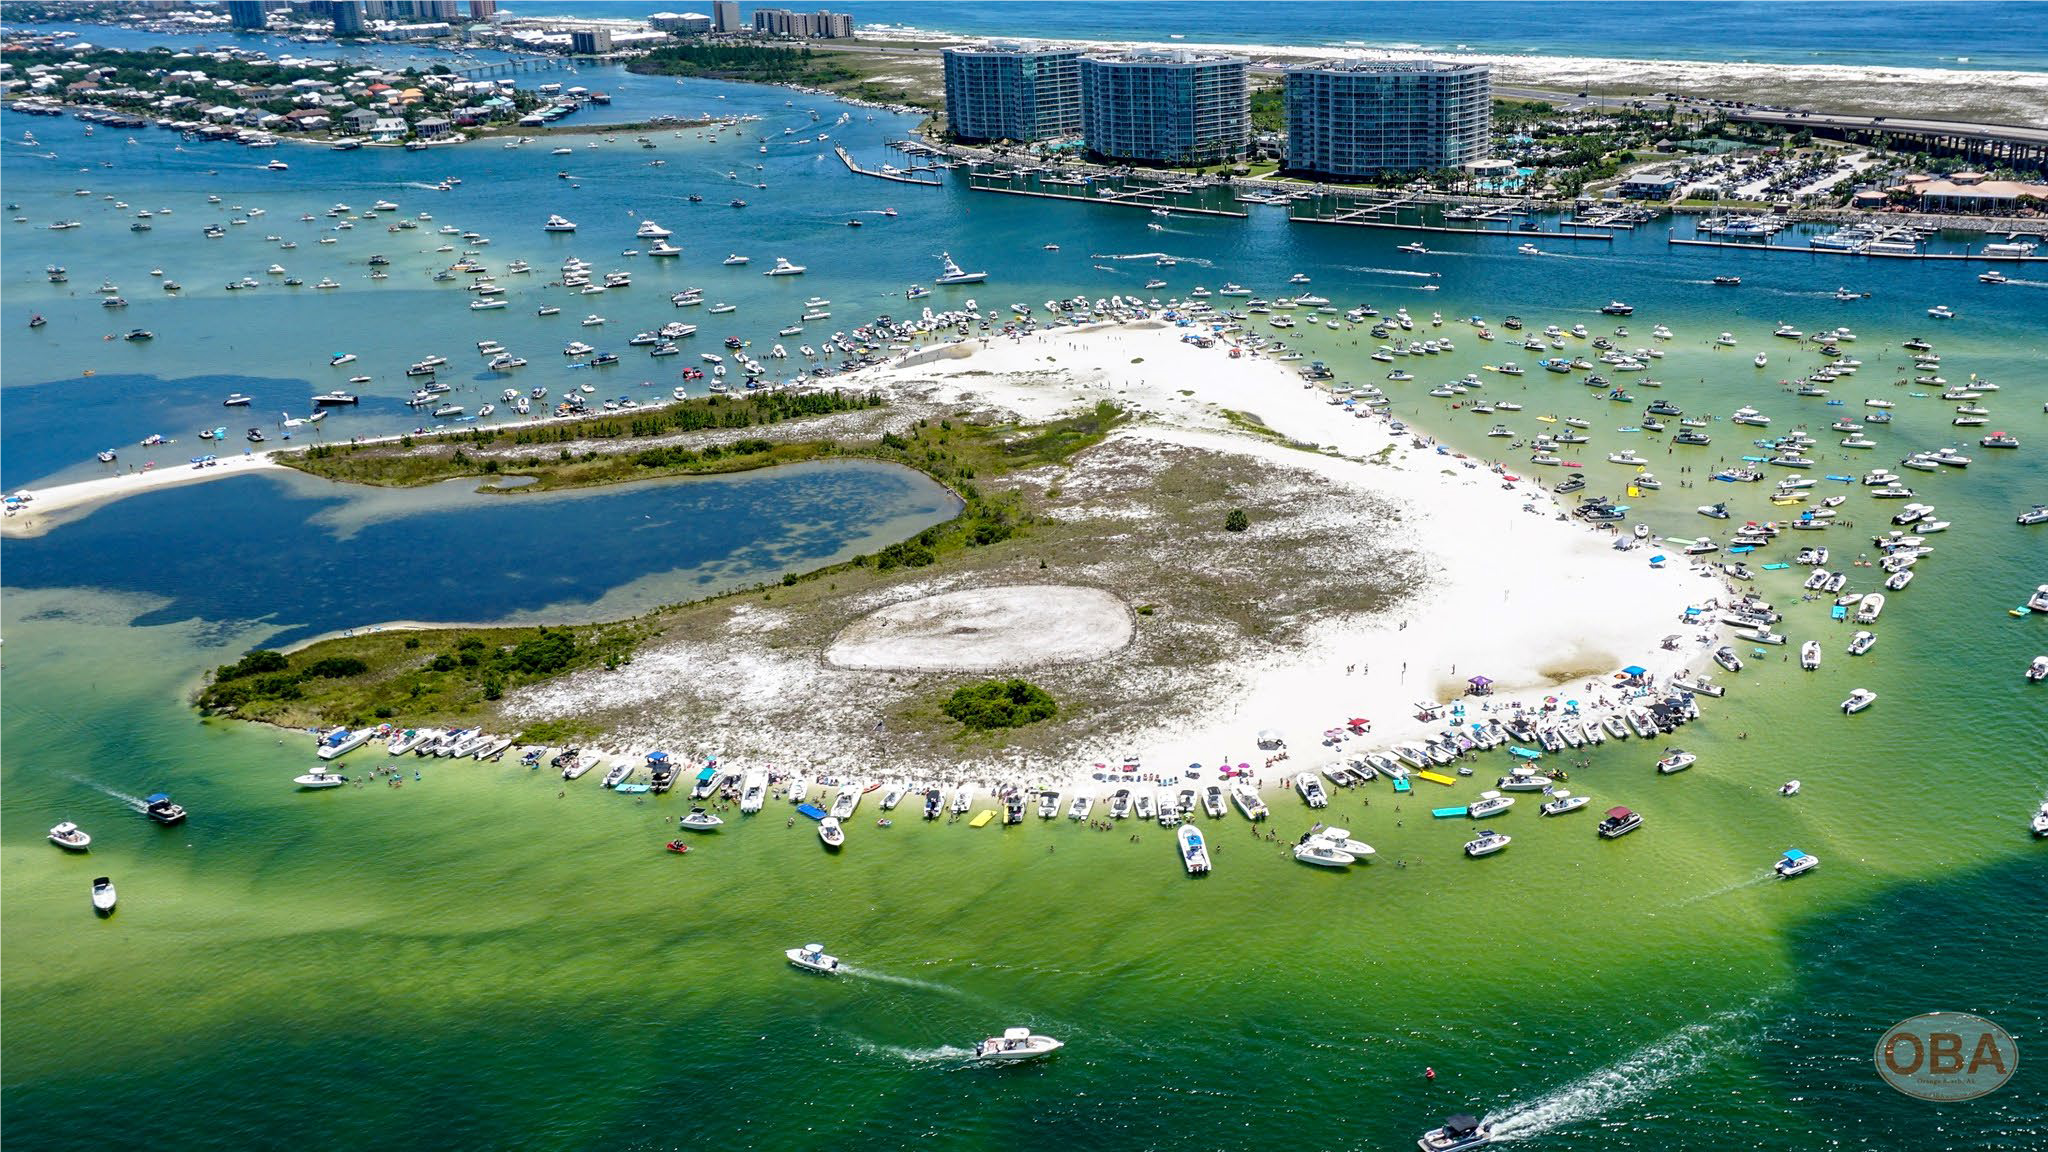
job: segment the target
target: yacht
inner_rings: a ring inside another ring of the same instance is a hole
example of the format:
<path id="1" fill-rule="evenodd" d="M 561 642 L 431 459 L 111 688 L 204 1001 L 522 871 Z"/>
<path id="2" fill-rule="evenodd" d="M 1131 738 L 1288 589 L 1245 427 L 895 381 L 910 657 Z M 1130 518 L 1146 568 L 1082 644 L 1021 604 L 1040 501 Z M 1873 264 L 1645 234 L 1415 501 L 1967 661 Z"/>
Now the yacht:
<path id="1" fill-rule="evenodd" d="M 641 239 L 667 239 L 673 235 L 672 231 L 664 228 L 651 219 L 644 219 L 636 230 L 635 237 Z"/>
<path id="2" fill-rule="evenodd" d="M 151 819 L 161 824 L 174 825 L 183 822 L 187 817 L 187 812 L 179 805 L 171 801 L 167 794 L 159 792 L 145 798 L 145 814 Z"/>
<path id="3" fill-rule="evenodd" d="M 843 846 L 845 839 L 844 831 L 838 819 L 827 815 L 820 822 L 818 830 L 819 837 L 826 848 L 835 851 Z"/>
<path id="4" fill-rule="evenodd" d="M 103 916 L 113 913 L 117 902 L 117 894 L 110 877 L 101 876 L 94 879 L 91 885 L 91 898 L 92 904 L 97 913 Z"/>
<path id="5" fill-rule="evenodd" d="M 1789 878 L 1811 870 L 1819 865 L 1818 858 L 1796 849 L 1790 849 L 1785 852 L 1779 860 L 1774 863 L 1773 870 L 1780 878 Z"/>
<path id="6" fill-rule="evenodd" d="M 1608 810 L 1596 829 L 1599 836 L 1608 839 L 1614 839 L 1633 831 L 1642 825 L 1642 817 L 1637 813 L 1625 807 L 1615 807 Z"/>
<path id="7" fill-rule="evenodd" d="M 1456 1115 L 1448 1118 L 1441 1127 L 1425 1132 L 1418 1142 L 1420 1152 L 1466 1152 L 1489 1144 L 1492 1140 L 1490 1126 L 1471 1115 Z"/>
<path id="8" fill-rule="evenodd" d="M 64 821 L 51 828 L 48 834 L 48 839 L 59 847 L 72 851 L 87 851 L 91 842 L 91 837 L 82 831 L 74 822 Z"/>
<path id="9" fill-rule="evenodd" d="M 750 258 L 736 253 L 732 253 L 720 263 L 726 266 L 742 266 L 750 263 Z"/>
<path id="10" fill-rule="evenodd" d="M 308 773 L 294 777 L 294 783 L 304 789 L 315 790 L 339 787 L 349 782 L 347 777 L 316 768 Z"/>
<path id="11" fill-rule="evenodd" d="M 573 233 L 576 229 L 576 224 L 560 216 L 551 214 L 543 225 L 544 231 L 562 233 Z"/>
<path id="12" fill-rule="evenodd" d="M 1063 1047 L 1063 1042 L 1051 1037 L 1032 1033 L 1027 1027 L 1007 1028 L 1001 1036 L 988 1038 L 977 1043 L 974 1049 L 974 1058 L 985 1062 L 1012 1063 L 1043 1058 L 1054 1054 Z"/>
<path id="13" fill-rule="evenodd" d="M 791 276 L 804 274 L 807 270 L 805 266 L 797 265 L 781 257 L 777 257 L 773 267 L 763 274 L 767 276 Z"/>
<path id="14" fill-rule="evenodd" d="M 836 958 L 825 953 L 822 945 L 813 943 L 803 947 L 785 950 L 785 956 L 792 965 L 801 969 L 827 975 L 837 974 L 841 962 Z"/>
<path id="15" fill-rule="evenodd" d="M 935 279 L 934 283 L 942 286 L 980 283 L 985 281 L 988 275 L 985 271 L 979 272 L 967 272 L 951 259 L 950 254 L 942 252 L 940 257 L 942 264 L 942 273 Z"/>
<path id="16" fill-rule="evenodd" d="M 1511 844 L 1512 837 L 1490 829 L 1484 829 L 1475 838 L 1464 845 L 1464 851 L 1467 856 L 1475 858 L 1499 852 Z"/>
<path id="17" fill-rule="evenodd" d="M 1176 835 L 1185 868 L 1190 875 L 1200 875 L 1208 873 L 1211 868 L 1211 862 L 1201 831 L 1192 823 L 1183 823 L 1178 829 Z"/>
<path id="18" fill-rule="evenodd" d="M 1844 714 L 1854 714 L 1866 709 L 1874 703 L 1877 698 L 1876 692 L 1861 688 L 1853 689 L 1848 698 L 1843 701 L 1840 707 Z"/>

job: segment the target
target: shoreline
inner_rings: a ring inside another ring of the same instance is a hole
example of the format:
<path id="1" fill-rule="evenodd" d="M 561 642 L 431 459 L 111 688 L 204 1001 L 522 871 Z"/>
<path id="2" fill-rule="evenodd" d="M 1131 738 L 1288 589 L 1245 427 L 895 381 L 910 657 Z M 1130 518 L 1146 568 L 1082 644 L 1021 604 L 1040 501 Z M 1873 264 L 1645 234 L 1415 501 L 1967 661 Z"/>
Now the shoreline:
<path id="1" fill-rule="evenodd" d="M 17 505 L 11 503 L 4 519 L 0 521 L 0 538 L 37 538 L 103 504 L 152 491 L 286 467 L 272 458 L 274 451 L 219 458 L 215 466 L 199 467 L 188 463 L 118 474 L 39 489 L 22 489 L 33 497 Z"/>

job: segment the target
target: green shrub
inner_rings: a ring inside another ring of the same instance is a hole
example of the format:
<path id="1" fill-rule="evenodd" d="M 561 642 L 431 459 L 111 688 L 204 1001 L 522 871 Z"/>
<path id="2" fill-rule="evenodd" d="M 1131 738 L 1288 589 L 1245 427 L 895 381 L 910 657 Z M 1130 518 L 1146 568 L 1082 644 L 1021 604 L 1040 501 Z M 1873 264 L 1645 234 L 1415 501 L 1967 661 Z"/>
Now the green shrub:
<path id="1" fill-rule="evenodd" d="M 301 674 L 306 677 L 329 678 L 341 678 L 361 675 L 369 670 L 368 664 L 359 658 L 344 656 L 324 658 L 308 665 Z"/>
<path id="2" fill-rule="evenodd" d="M 1243 532 L 1249 529 L 1250 523 L 1248 514 L 1242 507 L 1230 511 L 1226 518 L 1224 526 L 1226 531 L 1235 532 Z"/>
<path id="3" fill-rule="evenodd" d="M 1042 689 L 1022 679 L 1012 678 L 1007 680 L 989 680 L 955 689 L 943 706 L 943 713 L 969 728 L 983 730 L 1015 728 L 1052 717 L 1057 711 L 1056 701 Z"/>

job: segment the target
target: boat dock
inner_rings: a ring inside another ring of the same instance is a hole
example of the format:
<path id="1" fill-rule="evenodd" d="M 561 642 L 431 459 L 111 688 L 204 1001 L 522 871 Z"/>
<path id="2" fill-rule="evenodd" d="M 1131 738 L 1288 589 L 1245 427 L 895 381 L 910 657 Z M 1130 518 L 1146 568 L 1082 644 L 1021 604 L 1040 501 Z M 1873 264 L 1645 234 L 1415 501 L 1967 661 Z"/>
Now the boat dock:
<path id="1" fill-rule="evenodd" d="M 1289 214 L 1290 222 L 1335 225 L 1402 231 L 1522 240 L 1540 238 L 1582 241 L 1614 241 L 1613 232 L 1597 231 L 1556 231 L 1484 228 L 1459 228 L 1356 218 L 1359 213 L 1352 212 L 1328 217 Z"/>
<path id="2" fill-rule="evenodd" d="M 849 171 L 857 174 L 901 183 L 933 187 L 942 187 L 943 181 L 936 177 L 929 179 L 917 177 L 914 173 L 922 171 L 937 171 L 933 166 L 915 166 L 899 172 L 887 172 L 864 169 L 858 165 L 844 147 L 834 145 L 834 151 Z"/>
<path id="3" fill-rule="evenodd" d="M 1038 191 L 1002 186 L 988 182 L 999 179 L 1006 182 L 1014 177 L 1012 173 L 972 173 L 968 185 L 971 190 L 1120 207 L 1167 211 L 1175 215 L 1246 219 L 1247 212 L 1212 208 L 1185 207 L 1150 198 L 1165 193 L 1194 191 L 1184 186 L 1170 185 L 1131 189 L 1094 196 Z"/>
<path id="4" fill-rule="evenodd" d="M 2048 263 L 2048 255 L 1991 255 L 1980 253 L 1918 252 L 1912 253 L 1878 252 L 1818 247 L 1798 247 L 1757 242 L 1687 239 L 1672 235 L 1667 238 L 1670 245 L 1744 250 L 1777 254 L 1845 256 L 1858 256 L 1877 259 L 1975 261 L 1994 263 L 2029 264 Z"/>

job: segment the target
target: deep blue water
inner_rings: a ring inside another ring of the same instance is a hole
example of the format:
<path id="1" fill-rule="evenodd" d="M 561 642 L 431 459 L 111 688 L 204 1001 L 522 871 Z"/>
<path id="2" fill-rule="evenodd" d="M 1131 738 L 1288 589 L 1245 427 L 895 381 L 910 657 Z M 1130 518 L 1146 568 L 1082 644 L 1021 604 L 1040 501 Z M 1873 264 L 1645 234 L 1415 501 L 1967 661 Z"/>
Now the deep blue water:
<path id="1" fill-rule="evenodd" d="M 1499 0 L 1457 4 L 1355 3 L 1280 5 L 1193 2 L 1021 4 L 935 0 L 854 0 L 828 7 L 852 13 L 858 25 L 885 23 L 959 34 L 1157 40 L 1177 33 L 1192 42 L 1298 45 L 1346 43 L 1550 55 L 2038 70 L 2048 66 L 2048 3 L 1813 3 L 1713 2 L 1678 4 L 1628 2 L 1532 4 Z M 572 6 L 578 14 L 635 17 L 675 7 L 653 3 L 602 2 Z M 569 5 L 540 0 L 503 7 L 522 14 L 567 12 Z"/>
<path id="2" fill-rule="evenodd" d="M 473 480 L 405 492 L 350 490 L 308 478 L 247 476 L 176 488 L 110 504 L 43 537 L 6 541 L 6 578 L 9 588 L 92 587 L 168 598 L 135 622 L 144 626 L 197 618 L 211 621 L 268 619 L 283 629 L 270 642 L 286 643 L 321 632 L 389 620 L 492 622 L 537 616 L 572 622 L 700 596 L 884 546 L 955 514 L 956 498 L 923 476 L 893 466 L 847 461 L 701 479 L 662 480 L 599 490 L 546 493 L 475 493 Z M 604 596 L 642 579 L 649 584 L 598 606 Z"/>

